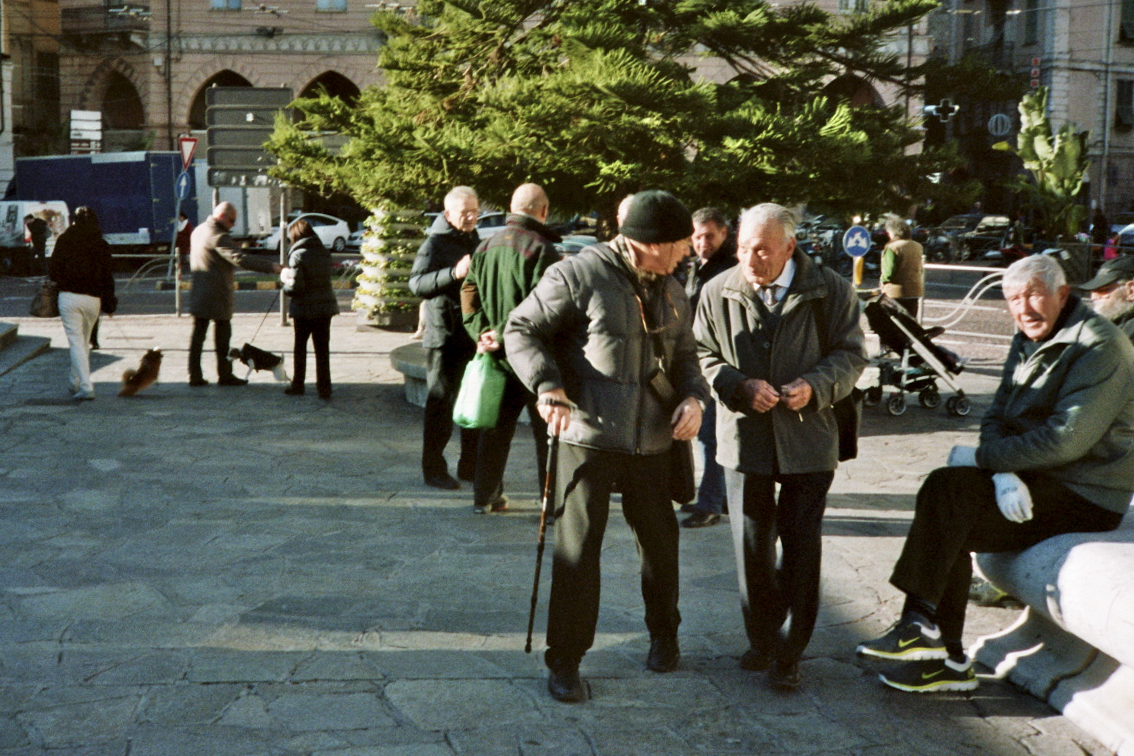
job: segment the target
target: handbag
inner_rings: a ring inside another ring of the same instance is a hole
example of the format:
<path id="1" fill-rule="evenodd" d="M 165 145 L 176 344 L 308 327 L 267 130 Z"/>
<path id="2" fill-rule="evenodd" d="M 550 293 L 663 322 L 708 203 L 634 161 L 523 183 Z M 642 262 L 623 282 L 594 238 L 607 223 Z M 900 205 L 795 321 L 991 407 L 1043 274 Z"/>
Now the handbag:
<path id="1" fill-rule="evenodd" d="M 33 297 L 29 310 L 29 314 L 34 317 L 49 318 L 58 317 L 60 313 L 58 305 L 58 283 L 46 277 Z"/>
<path id="2" fill-rule="evenodd" d="M 470 429 L 482 429 L 495 427 L 498 419 L 501 402 L 507 377 L 496 358 L 488 352 L 477 353 L 468 364 L 465 370 L 454 406 L 453 421 L 460 427 Z"/>
<path id="3" fill-rule="evenodd" d="M 857 458 L 858 448 L 857 442 L 861 421 L 865 392 L 855 386 L 850 394 L 834 403 L 832 407 L 837 425 L 839 446 L 838 459 L 841 462 Z"/>
<path id="4" fill-rule="evenodd" d="M 858 438 L 861 422 L 865 392 L 855 386 L 848 395 L 833 403 L 832 408 L 837 425 L 838 441 L 838 462 L 856 459 L 858 451 Z M 829 337 L 826 320 L 825 298 L 819 298 L 818 303 L 818 317 L 815 324 L 821 336 L 824 355 L 829 351 Z"/>

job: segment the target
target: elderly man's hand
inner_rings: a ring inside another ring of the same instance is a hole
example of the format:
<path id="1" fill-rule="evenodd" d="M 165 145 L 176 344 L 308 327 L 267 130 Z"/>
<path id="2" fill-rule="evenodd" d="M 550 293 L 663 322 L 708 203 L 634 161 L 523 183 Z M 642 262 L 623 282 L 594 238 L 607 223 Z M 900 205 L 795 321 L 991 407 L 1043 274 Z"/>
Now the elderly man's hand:
<path id="1" fill-rule="evenodd" d="M 807 405 L 810 401 L 812 397 L 812 388 L 803 378 L 797 378 L 795 381 L 780 388 L 780 401 L 789 409 L 797 412 Z"/>
<path id="2" fill-rule="evenodd" d="M 537 408 L 541 416 L 548 426 L 549 435 L 558 436 L 569 427 L 571 420 L 571 403 L 563 389 L 556 389 L 539 394 L 537 402 Z"/>
<path id="3" fill-rule="evenodd" d="M 501 347 L 501 343 L 498 341 L 496 332 L 492 329 L 481 334 L 477 343 L 477 352 L 480 353 L 498 351 Z"/>
<path id="4" fill-rule="evenodd" d="M 763 413 L 768 411 L 780 401 L 780 394 L 766 381 L 759 379 L 747 379 L 738 386 L 737 390 L 744 405 L 758 412 Z"/>
<path id="5" fill-rule="evenodd" d="M 687 397 L 675 410 L 671 418 L 673 429 L 672 437 L 678 441 L 690 440 L 698 434 L 702 420 L 702 411 L 699 401 L 692 397 Z"/>
<path id="6" fill-rule="evenodd" d="M 993 474 L 992 479 L 994 484 L 997 505 L 1004 517 L 1010 521 L 1018 523 L 1022 523 L 1032 519 L 1033 515 L 1033 505 L 1029 490 L 1021 479 L 1015 473 L 1004 472 Z"/>
<path id="7" fill-rule="evenodd" d="M 459 260 L 453 268 L 453 276 L 458 280 L 463 279 L 467 276 L 471 263 L 471 255 L 466 255 Z"/>
<path id="8" fill-rule="evenodd" d="M 956 445 L 951 450 L 947 462 L 947 466 L 966 467 L 977 467 L 976 456 L 976 447 Z"/>

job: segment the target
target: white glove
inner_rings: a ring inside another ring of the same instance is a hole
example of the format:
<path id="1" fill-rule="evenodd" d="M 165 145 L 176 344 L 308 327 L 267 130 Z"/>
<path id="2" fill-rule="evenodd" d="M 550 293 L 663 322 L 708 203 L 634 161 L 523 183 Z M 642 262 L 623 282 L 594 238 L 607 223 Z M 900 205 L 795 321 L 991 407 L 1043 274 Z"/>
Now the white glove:
<path id="1" fill-rule="evenodd" d="M 964 467 L 977 467 L 976 454 L 976 447 L 956 445 L 952 447 L 947 462 L 947 466 Z"/>
<path id="2" fill-rule="evenodd" d="M 286 267 L 281 270 L 279 275 L 281 282 L 286 285 L 290 285 L 294 284 L 296 272 L 294 268 Z"/>
<path id="3" fill-rule="evenodd" d="M 1029 490 L 1021 479 L 1015 473 L 1003 472 L 994 474 L 992 478 L 994 485 L 997 505 L 1004 517 L 1010 521 L 1020 524 L 1033 518 L 1033 505 Z"/>

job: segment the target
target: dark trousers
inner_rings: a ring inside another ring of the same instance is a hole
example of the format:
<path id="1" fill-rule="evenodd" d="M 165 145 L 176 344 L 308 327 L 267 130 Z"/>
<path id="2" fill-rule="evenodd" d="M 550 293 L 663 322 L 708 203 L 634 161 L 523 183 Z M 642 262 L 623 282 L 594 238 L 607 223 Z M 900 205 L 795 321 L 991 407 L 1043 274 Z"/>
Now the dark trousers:
<path id="1" fill-rule="evenodd" d="M 810 640 L 818 613 L 822 546 L 821 531 L 827 493 L 834 476 L 833 471 L 790 475 L 756 475 L 725 469 L 725 477 L 736 560 L 742 612 L 750 646 L 758 651 L 771 653 L 784 662 L 798 661 Z M 782 557 L 777 565 L 777 539 L 781 544 Z M 775 487 L 780 486 L 778 500 Z"/>
<path id="2" fill-rule="evenodd" d="M 299 387 L 304 385 L 306 373 L 307 340 L 310 336 L 314 350 L 317 388 L 320 395 L 331 393 L 331 382 L 329 352 L 329 342 L 331 317 L 323 318 L 294 318 L 294 344 L 292 385 Z"/>
<path id="3" fill-rule="evenodd" d="M 706 405 L 702 418 L 702 423 L 697 437 L 703 451 L 703 474 L 698 490 L 696 510 L 711 514 L 722 514 L 725 496 L 724 470 L 716 460 L 717 445 L 716 438 L 716 402 L 711 400 Z"/>
<path id="4" fill-rule="evenodd" d="M 231 335 L 231 320 L 214 320 L 214 344 L 217 361 L 217 369 L 218 377 L 225 378 L 232 375 L 232 366 L 228 358 Z M 190 346 L 188 367 L 190 379 L 202 379 L 201 359 L 210 319 L 195 317 Z"/>
<path id="5" fill-rule="evenodd" d="M 428 349 L 426 381 L 428 392 L 425 406 L 422 460 L 422 468 L 425 476 L 446 474 L 448 470 L 443 453 L 452 433 L 453 425 L 453 407 L 465 368 L 475 353 L 470 341 L 469 348 L 448 346 Z M 471 480 L 475 474 L 477 451 L 480 432 L 475 430 L 461 429 L 461 450 L 458 465 L 458 476 Z"/>
<path id="6" fill-rule="evenodd" d="M 937 620 L 945 642 L 953 644 L 961 643 L 969 587 L 972 575 L 971 553 L 1014 551 L 1026 548 L 1055 535 L 1070 532 L 1096 532 L 1112 530 L 1121 522 L 1122 514 L 1108 511 L 1079 496 L 1048 476 L 1037 473 L 1018 473 L 1029 489 L 1033 504 L 1033 519 L 1023 523 L 1015 523 L 1005 518 L 997 507 L 991 471 L 970 467 L 945 467 L 931 471 L 918 492 L 914 519 L 890 582 L 904 592 L 937 606 Z"/>
<path id="7" fill-rule="evenodd" d="M 623 513 L 636 541 L 641 564 L 641 588 L 645 606 L 645 619 L 651 638 L 675 635 L 681 619 L 678 610 L 678 551 L 679 529 L 666 482 L 668 455 L 637 455 L 589 449 L 560 442 L 558 453 L 556 496 L 561 511 L 556 522 L 547 636 L 549 667 L 564 662 L 577 662 L 593 644 L 599 609 L 601 548 L 609 514 L 612 484 L 620 483 Z"/>
<path id="8" fill-rule="evenodd" d="M 502 397 L 498 420 L 495 427 L 481 431 L 477 454 L 476 476 L 474 486 L 474 504 L 488 506 L 503 495 L 502 480 L 520 413 L 527 406 L 537 455 L 536 490 L 542 494 L 543 478 L 546 471 L 547 457 L 547 426 L 538 412 L 535 403 L 536 398 L 513 374 L 508 374 Z"/>

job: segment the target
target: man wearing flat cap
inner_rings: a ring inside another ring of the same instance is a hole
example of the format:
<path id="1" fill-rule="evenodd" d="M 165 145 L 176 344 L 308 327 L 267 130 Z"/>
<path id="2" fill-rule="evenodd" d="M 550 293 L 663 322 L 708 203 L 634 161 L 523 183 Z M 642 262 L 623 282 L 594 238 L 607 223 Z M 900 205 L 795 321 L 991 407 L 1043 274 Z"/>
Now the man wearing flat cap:
<path id="1" fill-rule="evenodd" d="M 1130 338 L 1134 340 L 1134 256 L 1123 256 L 1106 262 L 1092 279 L 1080 285 L 1080 289 L 1089 293 L 1093 309 L 1116 325 Z"/>
<path id="2" fill-rule="evenodd" d="M 696 437 L 708 391 L 697 362 L 689 302 L 681 286 L 669 274 L 686 254 L 693 227 L 690 211 L 672 195 L 661 190 L 633 194 L 615 239 L 589 248 L 549 268 L 530 295 L 512 312 L 504 332 L 505 347 L 517 376 L 538 397 L 537 406 L 551 433 L 561 439 L 556 474 L 557 517 L 545 660 L 550 670 L 548 690 L 557 701 L 585 701 L 590 691 L 579 675 L 579 662 L 593 644 L 599 608 L 600 556 L 613 486 L 622 492 L 622 511 L 635 537 L 642 564 L 641 581 L 650 646 L 645 666 L 654 672 L 670 672 L 678 665 L 678 526 L 667 483 L 671 442 Z"/>

